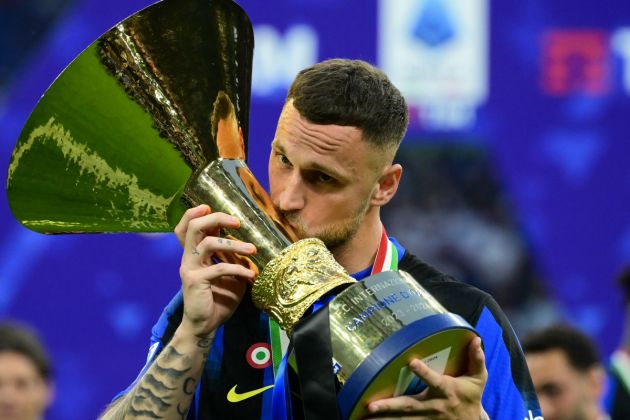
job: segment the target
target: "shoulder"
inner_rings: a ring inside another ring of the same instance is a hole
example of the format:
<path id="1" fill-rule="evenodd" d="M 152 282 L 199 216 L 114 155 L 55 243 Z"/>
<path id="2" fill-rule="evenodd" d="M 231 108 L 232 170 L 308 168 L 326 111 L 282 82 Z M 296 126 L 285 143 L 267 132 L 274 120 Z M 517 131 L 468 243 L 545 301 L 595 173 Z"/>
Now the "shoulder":
<path id="1" fill-rule="evenodd" d="M 488 372 L 488 378 L 482 401 L 484 407 L 492 419 L 504 419 L 527 418 L 540 415 L 540 410 L 521 348 L 517 338 L 505 314 L 491 295 L 470 285 L 458 281 L 423 262 L 407 252 L 399 264 L 400 269 L 408 272 L 450 312 L 458 314 L 468 321 L 482 338 Z"/>
<path id="2" fill-rule="evenodd" d="M 491 296 L 487 293 L 471 285 L 463 283 L 429 265 L 410 253 L 406 252 L 399 264 L 399 269 L 407 272 L 424 288 L 433 296 L 450 312 L 455 313 L 461 316 L 473 325 L 477 322 L 483 308 L 488 307 L 495 309 L 496 304 Z"/>

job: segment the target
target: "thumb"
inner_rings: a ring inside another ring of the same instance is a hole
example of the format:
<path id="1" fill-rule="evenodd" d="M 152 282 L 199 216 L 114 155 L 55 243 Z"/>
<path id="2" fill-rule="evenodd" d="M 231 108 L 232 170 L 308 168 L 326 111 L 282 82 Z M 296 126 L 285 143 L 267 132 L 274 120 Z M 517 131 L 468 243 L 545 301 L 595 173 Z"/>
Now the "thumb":
<path id="1" fill-rule="evenodd" d="M 484 352 L 482 348 L 482 342 L 480 337 L 475 337 L 468 345 L 469 358 L 467 375 L 470 376 L 476 377 L 481 380 L 485 383 L 487 376 L 487 371 L 485 365 L 485 356 Z"/>

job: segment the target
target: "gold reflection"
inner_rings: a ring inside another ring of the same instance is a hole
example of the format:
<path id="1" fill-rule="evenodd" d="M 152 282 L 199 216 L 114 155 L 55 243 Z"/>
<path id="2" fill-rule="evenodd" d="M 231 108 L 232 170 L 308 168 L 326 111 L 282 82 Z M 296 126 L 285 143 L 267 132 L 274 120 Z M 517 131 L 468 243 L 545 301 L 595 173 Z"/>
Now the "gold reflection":
<path id="1" fill-rule="evenodd" d="M 212 136 L 216 144 L 219 156 L 226 159 L 236 159 L 245 160 L 245 148 L 242 129 L 238 122 L 234 106 L 226 92 L 220 90 L 213 104 L 211 118 L 211 130 Z"/>
<path id="2" fill-rule="evenodd" d="M 169 99 L 175 97 L 169 90 L 168 84 L 164 83 L 165 76 L 155 64 L 153 58 L 145 51 L 142 41 L 138 36 L 133 19 L 118 25 L 102 37 L 99 42 L 99 54 L 103 64 L 125 89 L 128 95 L 151 114 L 161 136 L 169 140 L 180 152 L 190 167 L 200 167 L 205 161 L 202 149 L 191 130 L 192 126 L 176 102 Z"/>

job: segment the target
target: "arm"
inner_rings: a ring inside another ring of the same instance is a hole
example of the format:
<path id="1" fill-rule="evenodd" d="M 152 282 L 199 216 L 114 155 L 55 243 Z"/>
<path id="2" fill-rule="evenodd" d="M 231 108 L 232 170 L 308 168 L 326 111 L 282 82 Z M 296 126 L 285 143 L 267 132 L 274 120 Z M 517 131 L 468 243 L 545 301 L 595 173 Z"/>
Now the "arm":
<path id="1" fill-rule="evenodd" d="M 183 318 L 172 339 L 130 392 L 113 403 L 102 415 L 102 419 L 171 418 L 185 418 L 202 371 L 216 329 L 231 316 L 243 297 L 246 286 L 246 279 L 251 279 L 255 276 L 252 271 L 240 265 L 223 263 L 212 264 L 212 256 L 217 252 L 223 252 L 250 255 L 256 251 L 252 244 L 223 239 L 218 236 L 222 227 L 239 227 L 239 221 L 233 217 L 220 213 L 208 214 L 208 206 L 201 206 L 186 212 L 175 231 L 184 248 L 180 270 L 184 308 Z"/>
<path id="2" fill-rule="evenodd" d="M 169 344 L 164 349 L 140 380 L 127 395 L 114 401 L 100 419 L 175 418 L 185 419 L 211 343 L 211 337 L 205 338 L 197 338 L 184 335 L 178 330 Z"/>

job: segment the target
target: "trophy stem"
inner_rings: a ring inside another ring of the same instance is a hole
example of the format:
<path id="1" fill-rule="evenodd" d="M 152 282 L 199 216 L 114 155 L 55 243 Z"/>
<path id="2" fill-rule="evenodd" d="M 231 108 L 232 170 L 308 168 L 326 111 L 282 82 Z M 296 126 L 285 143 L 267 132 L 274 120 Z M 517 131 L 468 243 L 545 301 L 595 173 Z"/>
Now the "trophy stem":
<path id="1" fill-rule="evenodd" d="M 204 204 L 209 205 L 213 212 L 223 212 L 236 217 L 242 222 L 238 229 L 224 228 L 225 233 L 239 240 L 253 243 L 257 249 L 257 254 L 248 257 L 254 264 L 259 272 L 275 257 L 285 248 L 291 244 L 297 237 L 276 211 L 269 197 L 242 160 L 224 159 L 220 158 L 199 169 L 193 174 L 185 186 L 182 198 L 193 206 Z"/>

